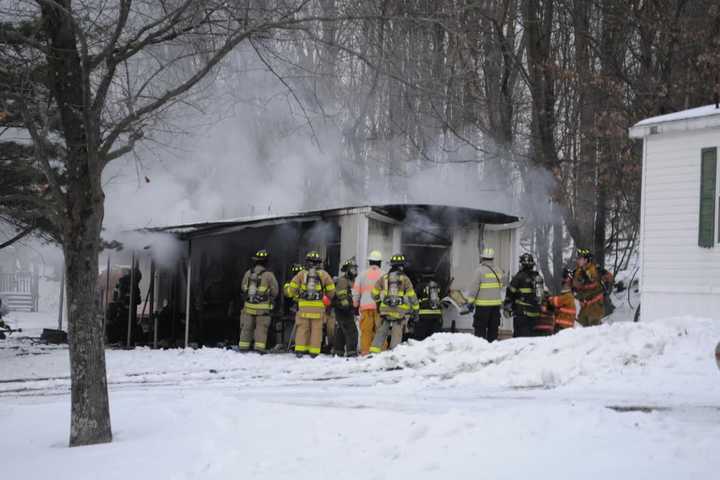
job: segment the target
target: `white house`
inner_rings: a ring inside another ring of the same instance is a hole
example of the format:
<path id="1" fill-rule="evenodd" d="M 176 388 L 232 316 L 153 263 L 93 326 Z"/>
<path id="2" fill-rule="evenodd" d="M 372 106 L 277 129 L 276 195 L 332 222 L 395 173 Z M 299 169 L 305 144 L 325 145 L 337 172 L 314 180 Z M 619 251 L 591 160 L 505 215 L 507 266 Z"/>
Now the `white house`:
<path id="1" fill-rule="evenodd" d="M 643 139 L 642 199 L 641 210 L 641 314 L 643 321 L 682 315 L 693 315 L 720 319 L 720 164 L 717 153 L 720 148 L 720 108 L 715 104 L 642 120 L 630 129 L 631 138 Z"/>

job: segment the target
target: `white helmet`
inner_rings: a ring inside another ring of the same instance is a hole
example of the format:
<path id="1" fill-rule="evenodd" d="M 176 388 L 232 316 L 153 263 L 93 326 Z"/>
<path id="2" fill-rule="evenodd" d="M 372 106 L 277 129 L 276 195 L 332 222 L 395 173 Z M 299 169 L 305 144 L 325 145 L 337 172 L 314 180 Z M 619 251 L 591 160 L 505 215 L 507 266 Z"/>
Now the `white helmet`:
<path id="1" fill-rule="evenodd" d="M 485 248 L 482 250 L 481 257 L 484 259 L 494 259 L 495 255 L 495 250 L 492 248 Z"/>
<path id="2" fill-rule="evenodd" d="M 381 252 L 377 250 L 372 250 L 374 251 L 371 251 L 368 257 L 368 261 L 371 261 L 378 262 L 382 261 L 382 256 Z"/>

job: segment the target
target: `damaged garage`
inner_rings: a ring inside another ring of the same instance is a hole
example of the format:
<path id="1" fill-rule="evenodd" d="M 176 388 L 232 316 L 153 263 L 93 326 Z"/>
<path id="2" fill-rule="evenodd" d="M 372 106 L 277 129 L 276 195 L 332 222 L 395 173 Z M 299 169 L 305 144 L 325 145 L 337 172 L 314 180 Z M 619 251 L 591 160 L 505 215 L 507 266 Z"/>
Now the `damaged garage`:
<path id="1" fill-rule="evenodd" d="M 520 218 L 508 214 L 464 207 L 418 204 L 395 204 L 354 207 L 154 228 L 147 231 L 172 235 L 181 243 L 181 253 L 170 265 L 152 260 L 160 253 L 154 248 L 135 253 L 144 305 L 137 305 L 137 319 L 130 328 L 136 331 L 128 336 L 128 342 L 164 347 L 187 346 L 228 346 L 237 344 L 239 335 L 240 283 L 243 274 L 250 266 L 250 256 L 263 247 L 271 253 L 269 266 L 281 284 L 289 280 L 290 266 L 301 262 L 307 250 L 317 250 L 324 258 L 327 271 L 336 276 L 343 261 L 353 257 L 361 267 L 366 264 L 369 251 L 379 250 L 386 259 L 396 252 L 403 252 L 408 260 L 407 273 L 415 283 L 431 277 L 441 286 L 444 296 L 450 289 L 465 290 L 471 281 L 482 248 L 491 247 L 496 250 L 496 265 L 506 273 L 515 271 L 518 254 Z M 273 321 L 268 340 L 269 345 L 281 345 L 288 341 L 292 320 L 285 302 L 279 298 L 272 315 Z M 448 320 L 443 328 L 471 332 L 471 325 Z M 503 324 L 500 331 L 511 332 L 511 325 Z"/>

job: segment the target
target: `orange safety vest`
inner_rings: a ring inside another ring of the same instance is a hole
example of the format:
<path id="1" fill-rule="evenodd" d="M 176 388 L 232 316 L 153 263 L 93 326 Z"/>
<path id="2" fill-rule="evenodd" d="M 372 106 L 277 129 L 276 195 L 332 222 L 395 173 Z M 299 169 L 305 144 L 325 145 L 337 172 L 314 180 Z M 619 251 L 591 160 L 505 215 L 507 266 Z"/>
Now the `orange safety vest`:
<path id="1" fill-rule="evenodd" d="M 571 290 L 563 290 L 559 295 L 550 297 L 549 301 L 555 307 L 555 321 L 557 326 L 561 329 L 574 327 L 576 317 L 576 313 L 575 299 Z"/>

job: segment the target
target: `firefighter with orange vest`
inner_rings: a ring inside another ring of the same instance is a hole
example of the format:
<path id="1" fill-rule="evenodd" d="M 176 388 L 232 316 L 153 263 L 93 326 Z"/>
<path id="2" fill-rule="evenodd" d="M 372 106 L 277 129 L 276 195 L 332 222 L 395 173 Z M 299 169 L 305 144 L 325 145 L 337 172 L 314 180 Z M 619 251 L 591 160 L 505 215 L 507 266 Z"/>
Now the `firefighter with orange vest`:
<path id="1" fill-rule="evenodd" d="M 411 281 L 404 272 L 406 262 L 405 255 L 397 254 L 391 257 L 390 263 L 391 267 L 389 272 L 382 276 L 377 282 L 372 291 L 372 298 L 380 305 L 378 309 L 382 320 L 373 340 L 370 352 L 375 353 L 381 352 L 388 336 L 391 336 L 389 350 L 401 343 L 405 325 L 409 317 L 417 318 L 419 310 L 419 305 L 417 296 Z"/>
<path id="2" fill-rule="evenodd" d="M 360 316 L 359 324 L 360 326 L 360 352 L 363 356 L 368 354 L 376 332 L 380 324 L 380 318 L 376 302 L 372 296 L 372 291 L 378 281 L 381 277 L 383 273 L 381 269 L 382 263 L 382 256 L 381 252 L 377 250 L 372 250 L 368 257 L 368 268 L 359 274 L 353 285 L 353 300 L 354 306 L 358 309 Z"/>
<path id="3" fill-rule="evenodd" d="M 296 315 L 295 342 L 295 348 L 296 356 L 301 357 L 305 354 L 309 354 L 314 357 L 320 354 L 323 335 L 323 326 L 327 307 L 335 294 L 335 285 L 331 276 L 322 267 L 322 260 L 318 252 L 312 251 L 306 254 L 305 261 L 305 269 L 297 273 L 289 283 L 287 290 L 289 297 L 297 301 L 298 310 Z"/>
<path id="4" fill-rule="evenodd" d="M 577 313 L 576 309 L 575 298 L 572 291 L 573 280 L 572 273 L 569 269 L 565 268 L 562 273 L 562 284 L 560 294 L 549 297 L 549 302 L 553 309 L 555 320 L 555 332 L 569 328 L 573 328 L 576 318 Z"/>
<path id="5" fill-rule="evenodd" d="M 598 268 L 592 260 L 593 258 L 592 254 L 588 249 L 580 248 L 577 251 L 576 268 L 573 278 L 573 289 L 576 297 L 582 306 L 578 316 L 578 322 L 585 327 L 599 325 L 601 324 L 601 319 L 605 316 L 604 299 L 604 292 Z"/>
<path id="6" fill-rule="evenodd" d="M 241 314 L 241 324 L 240 337 L 238 346 L 240 351 L 248 351 L 253 347 L 255 351 L 263 354 L 266 350 L 267 335 L 271 320 L 270 313 L 274 305 L 274 301 L 279 293 L 278 283 L 274 274 L 266 268 L 269 257 L 267 250 L 260 250 L 251 258 L 254 264 L 252 268 L 245 273 L 241 283 L 241 289 L 244 299 L 244 305 Z"/>
<path id="7" fill-rule="evenodd" d="M 475 273 L 473 282 L 470 290 L 475 292 L 475 296 L 471 299 L 474 305 L 474 315 L 473 324 L 475 336 L 485 338 L 489 343 L 497 339 L 500 322 L 500 309 L 503 303 L 502 297 L 503 271 L 493 265 L 493 261 L 496 251 L 492 248 L 484 248 L 481 253 L 481 262 Z"/>

